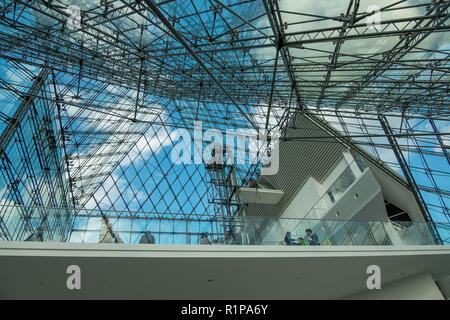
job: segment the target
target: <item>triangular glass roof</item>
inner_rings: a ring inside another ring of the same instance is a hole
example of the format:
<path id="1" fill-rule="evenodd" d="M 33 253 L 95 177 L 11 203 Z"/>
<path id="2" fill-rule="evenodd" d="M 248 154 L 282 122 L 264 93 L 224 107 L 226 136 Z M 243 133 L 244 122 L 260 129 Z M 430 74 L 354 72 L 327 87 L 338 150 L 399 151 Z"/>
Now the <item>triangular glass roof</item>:
<path id="1" fill-rule="evenodd" d="M 211 176 L 204 164 L 176 165 L 170 160 L 173 146 L 180 142 L 179 129 L 193 130 L 195 121 L 201 121 L 203 129 L 228 130 L 283 130 L 295 114 L 307 114 L 327 122 L 343 135 L 403 176 L 411 175 L 431 220 L 449 223 L 449 99 L 449 2 L 417 0 L 391 1 L 352 0 L 348 1 L 197 0 L 85 1 L 4 1 L 0 7 L 0 131 L 4 131 L 44 70 L 46 79 L 39 89 L 33 92 L 34 105 L 40 110 L 47 108 L 52 122 L 64 183 L 65 200 L 78 218 L 71 222 L 73 227 L 70 237 L 72 241 L 97 241 L 103 214 L 108 216 L 114 228 L 123 222 L 129 242 L 135 242 L 138 234 L 148 226 L 148 217 L 173 218 L 162 237 L 172 237 L 173 241 L 183 242 L 184 224 L 176 225 L 175 219 L 204 217 L 197 223 L 209 223 L 210 232 L 224 232 L 215 218 L 224 216 L 224 206 L 211 200 Z M 62 206 L 50 201 L 43 191 L 36 197 L 30 187 L 31 173 L 17 169 L 16 174 L 22 177 L 23 206 Z M 18 204 L 11 187 L 11 177 L 4 175 L 0 187 L 2 204 Z M 257 176 L 260 164 L 238 165 L 238 182 Z M 17 148 L 12 158 L 33 162 L 38 153 L 25 160 L 23 149 Z M 10 231 L 12 238 L 19 239 L 21 233 Z M 194 226 L 193 232 L 201 232 L 205 227 Z M 10 229 L 19 230 L 22 224 L 17 223 Z M 395 154 L 394 149 L 402 153 L 401 159 Z M 23 143 L 16 136 L 15 143 Z"/>

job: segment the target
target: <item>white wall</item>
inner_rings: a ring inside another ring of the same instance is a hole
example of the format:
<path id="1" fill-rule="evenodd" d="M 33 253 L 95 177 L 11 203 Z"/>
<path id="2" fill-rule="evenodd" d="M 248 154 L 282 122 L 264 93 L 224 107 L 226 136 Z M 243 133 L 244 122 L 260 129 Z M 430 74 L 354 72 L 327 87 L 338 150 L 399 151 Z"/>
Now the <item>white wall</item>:
<path id="1" fill-rule="evenodd" d="M 381 194 L 381 188 L 370 170 L 366 170 L 361 177 L 358 178 L 344 194 L 333 206 L 325 217 L 325 219 L 342 220 L 352 220 L 356 216 L 358 212 L 361 212 L 355 220 L 380 221 L 388 221 L 383 199 L 382 197 L 376 197 L 376 195 Z M 335 215 L 339 211 L 339 216 Z M 358 196 L 354 197 L 356 193 Z"/>
<path id="2" fill-rule="evenodd" d="M 349 162 L 347 159 L 350 154 L 349 153 L 344 155 L 339 162 L 322 183 L 320 183 L 312 177 L 309 178 L 291 201 L 280 217 L 283 218 L 295 218 L 299 219 L 303 218 L 324 194 L 332 184 L 347 167 Z"/>
<path id="3" fill-rule="evenodd" d="M 303 218 L 306 214 L 316 203 L 324 193 L 323 188 L 314 178 L 310 177 L 303 186 L 302 188 L 295 196 L 283 213 L 282 212 L 281 218 Z"/>
<path id="4" fill-rule="evenodd" d="M 328 189 L 336 180 L 348 166 L 352 161 L 347 159 L 349 154 L 343 153 L 343 156 L 338 163 L 323 181 L 321 185 L 322 187 L 322 193 L 325 193 Z"/>
<path id="5" fill-rule="evenodd" d="M 387 215 L 383 199 L 381 195 L 381 188 L 374 176 L 370 170 L 366 170 L 350 187 L 342 196 L 330 209 L 323 219 L 340 220 L 351 220 L 358 214 L 357 220 L 378 221 L 387 221 Z M 303 219 L 308 213 L 353 160 L 353 158 L 350 153 L 344 152 L 342 158 L 336 166 L 325 179 L 322 184 L 310 177 L 294 197 L 282 214 L 280 222 L 273 225 L 263 237 L 263 243 L 277 243 L 283 238 L 286 231 L 292 231 L 296 228 L 298 221 L 282 220 L 285 219 Z M 303 236 L 303 234 L 293 234 L 294 237 Z M 356 175 L 361 174 L 360 171 L 353 173 Z M 314 229 L 313 225 L 310 224 L 307 226 Z M 337 211 L 341 214 L 339 216 L 335 215 Z M 354 198 L 356 193 L 358 197 Z M 360 170 L 355 167 L 355 170 Z"/>
<path id="6" fill-rule="evenodd" d="M 375 199 L 376 195 L 381 194 L 382 190 L 375 177 L 370 170 L 366 170 L 352 185 L 338 201 L 331 207 L 330 212 L 323 218 L 327 219 L 350 220 L 358 210 L 364 211 L 362 215 L 358 217 L 358 220 L 380 221 L 387 221 L 387 215 L 382 196 Z M 304 217 L 324 194 L 340 175 L 348 166 L 348 159 L 349 153 L 343 153 L 346 155 L 341 160 L 336 167 L 321 184 L 311 177 L 307 181 L 299 191 L 282 214 L 280 218 L 295 218 L 300 219 Z M 370 206 L 366 204 L 371 200 Z M 339 212 L 339 217 L 335 214 Z M 357 198 L 354 197 L 357 193 Z"/>
<path id="7" fill-rule="evenodd" d="M 347 297 L 344 299 L 357 300 L 443 300 L 444 298 L 431 275 L 427 273 L 423 273 L 390 283 L 386 285 L 382 285 L 380 290 L 375 289 L 373 290 L 368 290 L 358 294 Z"/>

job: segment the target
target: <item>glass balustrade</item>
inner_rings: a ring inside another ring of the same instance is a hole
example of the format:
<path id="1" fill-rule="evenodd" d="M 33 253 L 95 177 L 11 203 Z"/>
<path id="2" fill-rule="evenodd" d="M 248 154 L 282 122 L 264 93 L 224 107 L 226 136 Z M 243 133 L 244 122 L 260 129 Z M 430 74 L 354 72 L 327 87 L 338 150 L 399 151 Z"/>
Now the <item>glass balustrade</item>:
<path id="1" fill-rule="evenodd" d="M 76 217 L 67 242 L 98 243 L 101 237 L 102 223 L 102 217 L 107 217 L 113 232 L 124 243 L 133 244 L 138 243 L 145 231 L 149 231 L 154 235 L 156 244 L 199 244 L 201 235 L 207 231 L 210 244 L 247 245 L 286 245 L 285 236 L 290 231 L 290 239 L 293 245 L 299 245 L 298 238 L 303 238 L 303 245 L 309 245 L 308 239 L 315 238 L 319 245 L 345 246 L 376 245 L 424 245 L 449 244 L 450 228 L 450 223 L 418 222 L 394 222 L 354 221 L 336 220 L 268 218 L 240 216 L 228 220 L 221 217 L 193 215 L 189 217 L 173 214 L 150 213 L 122 211 L 101 211 L 84 209 L 76 211 Z M 12 205 L 0 205 L 3 211 L 11 211 L 6 220 L 0 221 L 0 226 L 5 225 L 9 226 L 22 223 L 24 213 L 34 210 L 45 210 L 58 221 L 58 217 L 67 215 L 67 210 L 59 208 L 35 208 Z M 32 225 L 37 227 L 32 230 L 28 230 L 25 238 L 15 239 L 10 237 L 0 229 L 0 241 L 10 241 L 37 240 L 33 236 L 39 224 L 32 221 Z M 42 241 L 49 241 L 53 238 L 44 227 Z M 443 238 L 437 239 L 433 237 L 433 228 L 438 230 Z M 312 235 L 306 235 L 306 229 L 311 229 Z"/>

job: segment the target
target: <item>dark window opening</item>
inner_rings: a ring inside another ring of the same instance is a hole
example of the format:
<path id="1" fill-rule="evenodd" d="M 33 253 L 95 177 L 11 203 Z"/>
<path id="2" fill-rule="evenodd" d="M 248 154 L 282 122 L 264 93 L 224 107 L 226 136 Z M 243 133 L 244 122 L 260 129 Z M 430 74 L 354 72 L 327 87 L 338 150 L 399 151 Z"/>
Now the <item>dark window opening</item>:
<path id="1" fill-rule="evenodd" d="M 385 201 L 385 205 L 388 217 L 388 219 L 392 222 L 396 222 L 396 224 L 400 227 L 408 227 L 411 223 L 412 221 L 410 217 L 407 212 L 403 210 L 391 203 L 387 201 Z"/>

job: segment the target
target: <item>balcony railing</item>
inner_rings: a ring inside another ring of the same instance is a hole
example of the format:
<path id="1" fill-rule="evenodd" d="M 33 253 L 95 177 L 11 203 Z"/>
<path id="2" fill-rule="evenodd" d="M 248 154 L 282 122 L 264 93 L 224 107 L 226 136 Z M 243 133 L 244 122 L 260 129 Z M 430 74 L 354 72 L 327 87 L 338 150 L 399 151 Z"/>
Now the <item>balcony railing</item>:
<path id="1" fill-rule="evenodd" d="M 235 217 L 229 222 L 221 217 L 191 214 L 120 211 L 79 209 L 69 211 L 76 213 L 75 221 L 68 233 L 67 242 L 96 243 L 101 241 L 102 227 L 104 230 L 103 217 L 107 217 L 113 232 L 123 243 L 135 244 L 139 242 L 145 231 L 149 231 L 153 234 L 156 244 L 201 244 L 201 235 L 207 231 L 210 244 L 247 245 L 324 245 L 342 246 L 377 245 L 427 245 L 450 244 L 450 223 L 420 222 L 360 221 L 268 218 L 241 216 Z M 12 205 L 0 205 L 2 214 L 0 225 L 0 241 L 53 241 L 51 230 L 65 220 L 68 208 L 27 207 Z M 41 218 L 31 218 L 29 222 L 34 229 L 24 229 L 27 224 L 23 223 L 23 212 L 31 212 L 38 211 L 46 216 L 43 223 Z M 441 242 L 433 238 L 432 228 L 437 229 L 444 241 Z M 312 233 L 307 236 L 306 229 L 311 229 Z M 13 239 L 12 234 L 22 235 Z M 109 237 L 110 242 L 114 242 L 114 237 Z M 18 233 L 16 229 L 23 229 Z M 303 240 L 299 243 L 299 237 Z"/>
<path id="2" fill-rule="evenodd" d="M 385 221 L 371 221 L 300 219 L 247 217 L 234 218 L 233 227 L 233 234 L 237 235 L 235 239 L 231 239 L 229 243 L 264 245 L 290 245 L 309 245 L 313 242 L 314 245 L 335 245 L 344 246 L 375 245 L 431 245 L 450 244 L 450 223 Z M 433 237 L 433 228 L 437 229 L 441 236 L 442 242 Z M 306 229 L 311 229 L 315 241 L 311 241 L 311 235 L 307 235 Z M 287 235 L 288 241 L 284 241 Z"/>

